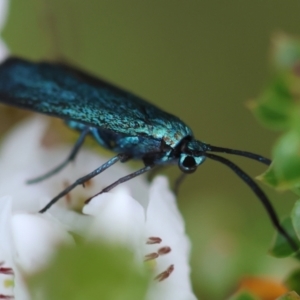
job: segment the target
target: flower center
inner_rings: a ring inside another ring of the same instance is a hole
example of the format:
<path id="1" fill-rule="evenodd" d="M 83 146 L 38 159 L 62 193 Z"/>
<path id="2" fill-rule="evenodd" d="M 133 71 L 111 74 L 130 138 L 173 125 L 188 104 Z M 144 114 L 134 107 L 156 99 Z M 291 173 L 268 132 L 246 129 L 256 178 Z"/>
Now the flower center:
<path id="1" fill-rule="evenodd" d="M 0 262 L 0 274 L 2 283 L 0 287 L 0 299 L 14 299 L 14 297 L 13 295 L 9 295 L 6 293 L 12 293 L 12 290 L 14 286 L 14 273 L 12 268 L 6 267 L 4 266 L 4 262 Z"/>
<path id="2" fill-rule="evenodd" d="M 172 251 L 171 247 L 167 246 L 162 246 L 164 247 L 159 247 L 156 251 L 145 255 L 144 260 L 145 262 L 154 261 L 156 262 L 156 259 L 169 253 Z M 168 278 L 174 270 L 174 264 L 171 264 L 167 269 L 155 276 L 154 280 L 156 280 L 160 282 Z M 149 237 L 147 240 L 146 244 L 149 245 L 160 244 L 162 241 L 162 239 L 158 237 Z"/>

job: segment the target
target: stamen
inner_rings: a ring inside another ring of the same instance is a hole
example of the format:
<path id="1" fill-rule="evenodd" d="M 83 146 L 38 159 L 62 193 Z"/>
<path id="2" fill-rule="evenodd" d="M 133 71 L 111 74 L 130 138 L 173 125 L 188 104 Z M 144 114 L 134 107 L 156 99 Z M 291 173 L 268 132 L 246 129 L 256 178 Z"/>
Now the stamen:
<path id="1" fill-rule="evenodd" d="M 168 278 L 174 270 L 174 265 L 170 265 L 167 269 L 167 270 L 161 273 L 154 278 L 154 280 L 158 280 L 160 282 Z"/>
<path id="2" fill-rule="evenodd" d="M 5 300 L 15 299 L 14 296 L 11 296 L 0 294 L 0 299 L 7 299 Z"/>
<path id="3" fill-rule="evenodd" d="M 158 244 L 162 242 L 162 239 L 158 237 L 149 237 L 146 243 L 147 244 Z"/>
<path id="4" fill-rule="evenodd" d="M 89 187 L 93 186 L 93 182 L 92 179 L 90 179 L 82 183 L 82 185 L 85 189 L 85 187 Z"/>
<path id="5" fill-rule="evenodd" d="M 160 255 L 164 255 L 170 253 L 171 252 L 171 248 L 167 246 L 163 247 L 158 250 L 158 254 Z"/>
<path id="6" fill-rule="evenodd" d="M 93 180 L 91 179 L 89 180 L 84 183 L 83 182 L 83 187 L 92 187 L 93 185 Z"/>
<path id="7" fill-rule="evenodd" d="M 144 256 L 144 262 L 150 261 L 151 260 L 155 260 L 160 256 L 166 255 L 172 251 L 171 247 L 167 246 L 165 246 L 158 249 L 157 252 L 153 252 Z M 164 280 L 168 278 L 173 271 L 174 269 L 174 264 L 171 264 L 165 271 L 157 275 L 154 279 L 155 280 L 159 281 L 159 282 Z M 149 237 L 146 242 L 146 244 L 150 245 L 155 244 L 160 244 L 162 241 L 163 240 L 159 237 Z"/>
<path id="8" fill-rule="evenodd" d="M 159 254 L 155 252 L 145 255 L 144 261 L 147 261 L 155 259 L 159 257 Z"/>
<path id="9" fill-rule="evenodd" d="M 40 146 L 45 149 L 50 149 L 56 145 L 60 142 L 60 139 L 57 134 L 56 135 L 52 129 L 51 131 L 49 125 L 45 132 L 40 141 Z"/>
<path id="10" fill-rule="evenodd" d="M 13 269 L 12 268 L 8 268 L 2 267 L 0 268 L 0 272 L 1 274 L 10 275 L 14 275 Z"/>

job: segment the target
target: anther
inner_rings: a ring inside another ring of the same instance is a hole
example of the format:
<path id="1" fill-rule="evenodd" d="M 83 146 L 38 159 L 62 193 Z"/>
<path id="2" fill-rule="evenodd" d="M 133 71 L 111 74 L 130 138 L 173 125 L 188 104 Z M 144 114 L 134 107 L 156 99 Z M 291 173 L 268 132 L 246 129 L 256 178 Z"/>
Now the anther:
<path id="1" fill-rule="evenodd" d="M 89 187 L 93 186 L 93 183 L 92 179 L 90 179 L 87 181 L 82 183 L 82 185 L 85 189 L 85 187 Z"/>
<path id="2" fill-rule="evenodd" d="M 169 266 L 166 271 L 163 272 L 158 275 L 154 278 L 154 280 L 158 280 L 160 282 L 168 278 L 170 275 L 174 270 L 174 266 L 173 264 Z"/>
<path id="3" fill-rule="evenodd" d="M 155 259 L 159 257 L 159 254 L 155 252 L 145 255 L 144 260 L 145 261 L 147 261 Z"/>
<path id="4" fill-rule="evenodd" d="M 0 269 L 0 274 L 10 275 L 14 275 L 13 269 L 12 268 L 8 268 L 2 267 Z"/>
<path id="5" fill-rule="evenodd" d="M 149 237 L 146 243 L 147 244 L 158 244 L 162 242 L 162 239 L 158 237 Z"/>
<path id="6" fill-rule="evenodd" d="M 167 246 L 163 247 L 158 250 L 158 254 L 160 255 L 164 255 L 170 253 L 171 252 L 171 248 Z"/>
<path id="7" fill-rule="evenodd" d="M 11 299 L 15 299 L 14 296 L 11 296 L 0 294 L 0 299 L 11 300 Z"/>

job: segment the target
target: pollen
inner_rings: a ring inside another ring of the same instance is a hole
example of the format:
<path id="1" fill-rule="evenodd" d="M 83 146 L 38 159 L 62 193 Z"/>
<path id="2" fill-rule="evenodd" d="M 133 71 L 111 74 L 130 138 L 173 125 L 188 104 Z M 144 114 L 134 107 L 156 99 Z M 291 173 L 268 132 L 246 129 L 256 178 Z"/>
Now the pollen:
<path id="1" fill-rule="evenodd" d="M 5 279 L 3 282 L 3 284 L 5 288 L 9 288 L 14 287 L 14 280 L 10 279 Z"/>

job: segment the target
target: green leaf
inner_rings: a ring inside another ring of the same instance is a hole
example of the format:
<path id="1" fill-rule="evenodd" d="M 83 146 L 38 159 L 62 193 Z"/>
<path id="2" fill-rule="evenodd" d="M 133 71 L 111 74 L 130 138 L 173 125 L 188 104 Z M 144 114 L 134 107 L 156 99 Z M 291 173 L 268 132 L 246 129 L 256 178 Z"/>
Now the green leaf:
<path id="1" fill-rule="evenodd" d="M 261 181 L 270 186 L 276 188 L 279 186 L 279 180 L 276 175 L 274 168 L 274 164 L 272 163 L 268 169 L 262 174 L 256 177 L 256 179 Z"/>
<path id="2" fill-rule="evenodd" d="M 247 291 L 241 291 L 234 295 L 229 298 L 228 300 L 259 300 L 258 298 L 249 292 Z"/>
<path id="3" fill-rule="evenodd" d="M 300 300 L 300 297 L 296 292 L 292 291 L 290 292 L 289 292 L 282 296 L 276 299 L 277 300 Z"/>
<path id="4" fill-rule="evenodd" d="M 291 113 L 295 105 L 294 104 L 293 97 L 289 89 L 287 79 L 285 75 L 279 75 L 275 79 L 263 94 L 258 98 L 257 103 L 254 107 L 253 111 L 257 118 L 266 126 L 272 129 L 277 130 L 281 130 L 290 128 Z"/>
<path id="5" fill-rule="evenodd" d="M 293 110 L 291 116 L 291 126 L 292 130 L 296 131 L 300 136 L 300 98 L 295 101 L 297 101 L 297 105 Z M 299 83 L 299 91 L 300 89 L 300 82 Z M 298 79 L 300 80 L 300 78 Z"/>
<path id="6" fill-rule="evenodd" d="M 266 172 L 256 178 L 271 186 L 280 190 L 292 189 L 296 194 L 300 194 L 300 188 L 299 190 L 300 182 L 300 133 L 294 131 L 290 131 L 282 136 L 277 143 L 274 148 L 273 153 L 274 160 L 270 167 L 268 168 Z"/>
<path id="7" fill-rule="evenodd" d="M 298 200 L 294 205 L 291 215 L 292 223 L 293 223 L 293 227 L 298 237 L 299 240 L 300 238 L 300 200 Z"/>
<path id="8" fill-rule="evenodd" d="M 290 189 L 297 195 L 300 196 L 300 184 L 295 184 L 295 186 Z"/>
<path id="9" fill-rule="evenodd" d="M 273 40 L 272 62 L 275 70 L 272 81 L 268 87 L 252 106 L 254 113 L 261 122 L 266 126 L 274 130 L 297 130 L 300 134 L 300 104 L 299 106 L 300 95 L 300 40 L 289 37 L 283 34 L 277 34 Z"/>
<path id="10" fill-rule="evenodd" d="M 292 290 L 298 293 L 300 293 L 300 269 L 297 269 L 292 272 L 285 281 L 284 283 L 286 287 L 290 290 Z"/>
<path id="11" fill-rule="evenodd" d="M 277 232 L 276 232 L 274 241 L 269 251 L 269 252 L 272 256 L 280 258 L 282 257 L 286 257 L 291 255 L 295 252 L 286 238 L 281 234 Z M 285 218 L 281 224 L 282 226 L 293 240 L 299 245 L 300 244 L 294 229 L 293 226 L 292 221 L 290 217 L 286 218 L 286 220 Z"/>
<path id="12" fill-rule="evenodd" d="M 277 143 L 274 149 L 273 154 L 274 160 L 273 162 L 266 172 L 259 176 L 257 178 L 267 184 L 280 190 L 292 189 L 296 194 L 300 194 L 300 188 L 299 190 L 300 182 L 300 134 L 295 131 L 291 131 L 281 137 Z"/>
<path id="13" fill-rule="evenodd" d="M 284 189 L 293 187 L 300 182 L 300 134 L 295 131 L 290 131 L 281 137 L 275 146 L 273 153 L 274 161 L 273 165 L 274 171 L 274 175 L 278 181 L 278 187 Z"/>
<path id="14" fill-rule="evenodd" d="M 289 189 L 299 196 L 300 196 L 300 182 L 298 166 L 300 161 L 299 156 L 297 149 L 299 141 L 297 132 L 292 132 L 292 134 L 283 136 L 284 137 L 280 140 L 275 148 L 274 152 L 276 152 L 276 158 L 267 170 L 262 174 L 255 178 L 259 180 L 272 187 L 282 191 Z"/>
<path id="15" fill-rule="evenodd" d="M 32 295 L 31 299 L 58 300 L 75 299 L 107 299 L 140 300 L 145 298 L 146 293 L 149 282 L 149 275 L 142 267 L 138 267 L 136 261 L 134 261 L 133 256 L 128 250 L 122 248 L 105 245 L 90 245 L 81 245 L 74 247 L 64 247 L 60 249 L 48 267 L 48 268 L 34 275 L 28 279 L 30 290 Z"/>

